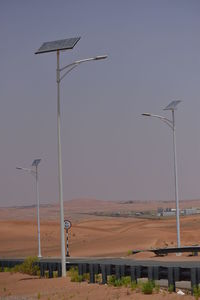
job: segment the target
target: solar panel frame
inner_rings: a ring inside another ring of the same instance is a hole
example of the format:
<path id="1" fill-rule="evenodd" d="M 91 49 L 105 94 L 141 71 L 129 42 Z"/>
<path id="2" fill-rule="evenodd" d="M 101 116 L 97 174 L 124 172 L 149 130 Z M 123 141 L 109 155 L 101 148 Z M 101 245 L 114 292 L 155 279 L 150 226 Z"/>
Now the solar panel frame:
<path id="1" fill-rule="evenodd" d="M 35 159 L 32 164 L 32 166 L 36 166 L 37 167 L 41 160 L 42 159 Z"/>
<path id="2" fill-rule="evenodd" d="M 177 105 L 182 101 L 180 100 L 175 100 L 171 102 L 162 110 L 176 110 L 177 109 Z"/>
<path id="3" fill-rule="evenodd" d="M 69 50 L 74 48 L 74 47 L 80 39 L 82 37 L 74 37 L 76 38 L 71 38 L 59 40 L 47 42 L 44 42 L 40 48 L 34 53 L 36 54 L 40 54 L 50 52 L 54 52 L 60 50 Z"/>

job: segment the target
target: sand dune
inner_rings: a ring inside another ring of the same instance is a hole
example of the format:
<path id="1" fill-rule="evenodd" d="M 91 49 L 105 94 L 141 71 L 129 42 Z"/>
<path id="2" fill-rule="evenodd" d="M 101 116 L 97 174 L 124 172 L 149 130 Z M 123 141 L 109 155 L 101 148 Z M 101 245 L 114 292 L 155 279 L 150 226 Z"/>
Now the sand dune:
<path id="1" fill-rule="evenodd" d="M 129 250 L 138 249 L 146 249 L 159 247 L 176 246 L 176 222 L 175 218 L 163 219 L 150 219 L 98 217 L 90 214 L 97 211 L 103 212 L 135 210 L 135 211 L 156 209 L 162 203 L 154 202 L 137 202 L 129 204 L 124 204 L 117 202 L 102 201 L 87 199 L 77 199 L 65 203 L 65 216 L 72 221 L 72 227 L 69 234 L 70 248 L 70 252 L 71 256 L 126 256 Z M 4 208 L 0 209 L 0 257 L 37 255 L 37 234 L 36 211 L 34 207 L 29 208 Z M 42 252 L 43 256 L 60 256 L 60 234 L 59 211 L 59 205 L 41 207 L 41 238 Z M 182 245 L 189 245 L 200 244 L 200 214 L 195 216 L 181 217 L 181 241 Z M 181 205 L 187 207 L 194 203 L 184 201 Z M 172 206 L 172 203 L 163 203 L 168 207 Z M 198 207 L 199 201 L 195 201 L 196 207 Z"/>
<path id="2" fill-rule="evenodd" d="M 107 256 L 124 257 L 128 256 L 130 250 L 172 246 L 176 246 L 176 222 L 175 217 L 166 219 L 148 219 L 96 216 L 91 214 L 95 212 L 114 212 L 153 210 L 160 206 L 167 207 L 173 207 L 173 203 L 143 202 L 137 202 L 126 204 L 115 202 L 101 201 L 85 199 L 79 199 L 65 202 L 65 218 L 72 220 L 72 227 L 69 234 L 70 252 L 70 256 L 75 257 L 84 257 Z M 126 288 L 115 288 L 96 284 L 92 285 L 84 282 L 80 284 L 70 282 L 69 278 L 47 279 L 40 279 L 32 278 L 27 275 L 18 274 L 0 273 L 0 286 L 4 287 L 0 292 L 0 297 L 12 297 L 13 294 L 16 299 L 38 299 L 38 297 L 45 300 L 52 299 L 100 299 L 143 299 L 147 297 L 140 293 L 136 293 Z M 37 232 L 36 211 L 36 207 L 26 207 L 22 208 L 0 208 L 0 257 L 21 257 L 37 255 Z M 41 206 L 41 243 L 43 256 L 60 256 L 60 238 L 59 205 Z M 181 217 L 181 245 L 187 245 L 200 244 L 200 214 L 195 216 Z M 158 258 L 151 252 L 142 252 L 128 258 L 138 259 L 171 260 L 198 260 L 200 257 L 190 257 L 187 253 L 178 258 L 175 254 L 171 254 L 166 257 Z M 169 299 L 179 299 L 181 296 L 174 294 L 166 294 L 166 290 L 162 290 L 157 294 L 149 295 L 147 299 L 155 299 L 159 300 L 166 296 Z M 183 207 L 200 206 L 200 201 L 185 202 L 180 204 Z M 184 299 L 193 299 L 192 295 L 185 295 Z"/>

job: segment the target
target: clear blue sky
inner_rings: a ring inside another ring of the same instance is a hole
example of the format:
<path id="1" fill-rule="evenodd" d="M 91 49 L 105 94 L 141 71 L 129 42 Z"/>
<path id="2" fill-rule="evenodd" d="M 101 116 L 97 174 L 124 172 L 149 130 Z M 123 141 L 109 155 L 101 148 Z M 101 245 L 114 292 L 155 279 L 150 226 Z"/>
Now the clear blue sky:
<path id="1" fill-rule="evenodd" d="M 40 171 L 40 197 L 42 203 L 58 202 L 56 107 L 56 53 L 40 55 L 33 54 L 45 41 L 81 36 L 81 39 L 73 50 L 62 53 L 60 62 L 65 65 L 75 60 L 108 53 L 109 58 L 105 61 L 93 62 L 82 65 L 67 76 L 61 83 L 63 177 L 64 181 L 64 200 L 82 197 L 88 197 L 110 200 L 174 200 L 173 159 L 172 134 L 169 128 L 158 120 L 141 117 L 141 113 L 149 111 L 171 117 L 168 113 L 161 110 L 172 100 L 179 99 L 183 101 L 176 112 L 177 130 L 177 150 L 180 199 L 200 198 L 200 117 L 200 1 L 196 0 L 128 0 L 124 1 L 112 0 L 91 1 L 87 0 L 30 1 L 24 0 L 0 0 L 0 97 L 1 101 L 0 122 L 1 153 L 0 158 L 0 205 L 30 205 L 35 203 L 34 181 L 31 175 L 15 170 L 16 166 L 29 167 L 35 158 L 41 158 Z"/>

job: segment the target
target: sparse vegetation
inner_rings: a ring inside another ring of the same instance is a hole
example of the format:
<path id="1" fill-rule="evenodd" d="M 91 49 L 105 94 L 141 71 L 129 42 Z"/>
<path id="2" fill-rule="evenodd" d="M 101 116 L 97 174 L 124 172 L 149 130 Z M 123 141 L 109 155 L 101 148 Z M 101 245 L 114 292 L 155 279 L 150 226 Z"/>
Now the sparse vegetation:
<path id="1" fill-rule="evenodd" d="M 83 279 L 82 281 L 86 281 L 89 282 L 90 278 L 90 274 L 89 273 L 85 273 L 82 275 Z"/>
<path id="2" fill-rule="evenodd" d="M 195 298 L 195 300 L 198 300 L 200 296 L 200 290 L 199 286 L 193 286 L 193 294 Z"/>
<path id="3" fill-rule="evenodd" d="M 131 277 L 130 276 L 126 276 L 121 278 L 122 285 L 126 287 L 130 287 L 131 285 Z"/>
<path id="4" fill-rule="evenodd" d="M 122 286 L 127 287 L 131 287 L 132 282 L 131 281 L 131 277 L 129 276 L 122 277 L 121 279 L 117 279 L 115 275 L 112 275 L 108 277 L 108 285 L 111 285 L 116 287 L 120 287 Z"/>
<path id="5" fill-rule="evenodd" d="M 136 281 L 132 281 L 131 283 L 131 287 L 130 285 L 132 291 L 135 291 L 137 289 L 138 285 Z"/>
<path id="6" fill-rule="evenodd" d="M 15 266 L 10 268 L 11 267 L 5 267 L 0 268 L 0 272 L 6 272 L 17 273 L 17 272 L 30 275 L 36 275 L 40 274 L 40 270 L 38 264 L 37 266 L 38 258 L 36 257 L 27 257 L 22 264 L 19 264 Z"/>
<path id="7" fill-rule="evenodd" d="M 152 294 L 154 290 L 157 294 L 160 290 L 160 286 L 155 284 L 155 282 L 151 280 L 149 280 L 145 282 L 141 282 L 141 281 L 137 283 L 136 281 L 131 281 L 131 277 L 130 276 L 122 277 L 121 279 L 117 279 L 115 275 L 111 275 L 108 279 L 108 285 L 113 285 L 111 286 L 119 287 L 123 286 L 129 288 L 131 288 L 132 291 L 141 292 L 144 294 Z"/>
<path id="8" fill-rule="evenodd" d="M 78 267 L 71 267 L 69 271 L 68 272 L 69 277 L 70 275 L 71 281 L 72 282 L 80 282 L 85 281 L 89 282 L 90 278 L 90 274 L 88 273 L 84 273 L 83 275 L 79 275 L 78 272 Z M 97 274 L 95 277 L 96 279 Z"/>
<path id="9" fill-rule="evenodd" d="M 72 267 L 68 272 L 69 277 L 70 275 L 71 281 L 72 282 L 82 282 L 83 280 L 83 276 L 78 274 L 78 268 L 76 267 Z"/>
<path id="10" fill-rule="evenodd" d="M 141 292 L 144 294 L 152 294 L 153 292 L 154 291 L 158 293 L 160 289 L 160 286 L 155 284 L 155 282 L 151 280 L 149 280 L 145 282 L 141 282 L 141 281 L 137 283 L 136 281 L 131 281 L 131 277 L 130 276 L 122 277 L 121 279 L 117 279 L 115 275 L 111 275 L 108 279 L 108 285 L 111 285 L 116 287 L 120 287 L 125 286 L 123 287 L 131 288 L 132 291 Z"/>
<path id="11" fill-rule="evenodd" d="M 160 285 L 159 284 L 155 284 L 155 292 L 158 293 L 160 292 Z"/>
<path id="12" fill-rule="evenodd" d="M 117 286 L 119 286 L 119 279 L 117 279 L 115 275 L 112 275 L 108 277 L 108 285 Z"/>
<path id="13" fill-rule="evenodd" d="M 53 271 L 53 278 L 58 278 L 58 271 Z"/>
<path id="14" fill-rule="evenodd" d="M 142 283 L 142 293 L 145 294 L 152 294 L 153 292 L 154 287 L 155 289 L 155 282 L 150 280 L 149 280 L 146 282 Z"/>
<path id="15" fill-rule="evenodd" d="M 47 269 L 44 273 L 44 277 L 47 278 L 49 278 L 49 271 Z"/>
<path id="16" fill-rule="evenodd" d="M 132 250 L 128 250 L 127 252 L 127 256 L 129 256 L 133 254 L 133 251 Z"/>
<path id="17" fill-rule="evenodd" d="M 3 270 L 3 272 L 10 272 L 12 269 L 13 268 L 5 267 Z"/>
<path id="18" fill-rule="evenodd" d="M 100 284 L 102 282 L 102 278 L 101 274 L 95 274 L 95 282 Z"/>
<path id="19" fill-rule="evenodd" d="M 168 288 L 168 292 L 171 293 L 174 291 L 174 285 L 170 284 Z"/>
<path id="20" fill-rule="evenodd" d="M 38 262 L 38 258 L 36 257 L 27 257 L 22 264 L 16 265 L 15 267 L 10 269 L 10 271 L 14 272 L 18 272 L 31 275 L 37 275 L 39 270 L 40 270 L 38 265 L 36 263 Z"/>

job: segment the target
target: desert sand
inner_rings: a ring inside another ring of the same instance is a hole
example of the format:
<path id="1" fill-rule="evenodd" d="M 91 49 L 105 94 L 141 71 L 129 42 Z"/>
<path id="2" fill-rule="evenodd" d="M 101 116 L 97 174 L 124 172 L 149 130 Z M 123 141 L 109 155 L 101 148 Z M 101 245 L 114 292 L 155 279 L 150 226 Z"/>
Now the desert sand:
<path id="1" fill-rule="evenodd" d="M 178 260 L 199 260 L 199 256 L 195 257 L 189 256 L 187 253 L 178 258 L 174 253 L 160 259 L 150 252 L 145 252 L 134 255 L 130 255 L 130 250 L 141 249 L 148 249 L 160 247 L 171 247 L 176 246 L 176 217 L 161 219 L 127 218 L 121 217 L 109 217 L 92 215 L 95 212 L 118 212 L 131 211 L 154 210 L 158 207 L 174 207 L 174 202 L 166 202 L 162 203 L 154 202 L 136 202 L 128 204 L 117 202 L 100 201 L 94 200 L 84 199 L 65 202 L 65 218 L 72 222 L 72 227 L 69 232 L 70 257 L 127 257 L 135 259 Z M 37 299 L 39 292 L 41 295 L 41 299 L 140 299 L 162 299 L 164 295 L 158 294 L 151 296 L 145 296 L 141 294 L 135 294 L 125 289 L 112 288 L 107 286 L 93 285 L 85 283 L 78 284 L 69 282 L 69 278 L 65 279 L 60 278 L 56 279 L 32 279 L 27 275 L 0 273 L 0 299 Z M 33 256 L 37 255 L 37 235 L 36 208 L 32 207 L 24 207 L 22 208 L 0 208 L 0 257 L 20 257 Z M 60 257 L 60 238 L 59 205 L 41 206 L 41 235 L 42 255 L 45 257 Z M 195 245 L 200 244 L 200 215 L 194 215 L 180 218 L 181 230 L 181 245 Z M 200 201 L 185 201 L 181 203 L 181 207 L 200 207 Z M 178 299 L 179 295 L 167 295 L 167 299 Z M 191 296 L 184 296 L 184 299 L 192 299 Z M 12 294 L 19 298 L 11 298 Z"/>
<path id="2" fill-rule="evenodd" d="M 100 256 L 126 256 L 128 251 L 138 249 L 147 249 L 161 247 L 171 247 L 176 246 L 176 218 L 154 219 L 131 218 L 96 216 L 91 214 L 95 212 L 118 212 L 131 211 L 154 210 L 162 205 L 164 207 L 174 207 L 174 202 L 170 203 L 166 202 L 162 203 L 156 202 L 138 202 L 130 204 L 124 204 L 117 202 L 101 201 L 84 199 L 80 200 L 69 201 L 65 203 L 65 218 L 72 222 L 72 227 L 69 232 L 70 256 L 80 257 L 91 256 L 95 257 Z M 21 257 L 33 255 L 37 255 L 37 233 L 36 208 L 31 207 L 27 208 L 0 208 L 0 257 Z M 59 205 L 41 207 L 41 234 L 42 256 L 60 256 L 60 234 L 59 211 Z M 181 245 L 196 245 L 200 244 L 200 215 L 180 217 L 181 237 Z M 180 203 L 182 207 L 200 207 L 200 201 L 185 201 Z"/>
<path id="3" fill-rule="evenodd" d="M 187 300 L 194 300 L 194 296 L 188 295 L 180 296 L 175 293 L 169 294 L 165 289 L 161 289 L 160 292 L 152 295 L 144 295 L 140 292 L 132 291 L 128 288 L 117 288 L 106 285 L 93 284 L 89 284 L 86 282 L 79 283 L 75 283 L 71 282 L 69 277 L 64 278 L 46 279 L 40 279 L 26 275 L 20 274 L 0 273 L 0 299 L 9 300 L 25 300 L 29 299 L 56 300 L 68 300 L 72 299 L 77 300 L 121 300 L 159 300 L 163 299 L 170 300 L 176 300 L 180 299 Z"/>

